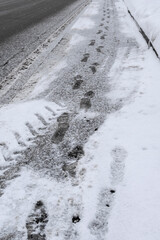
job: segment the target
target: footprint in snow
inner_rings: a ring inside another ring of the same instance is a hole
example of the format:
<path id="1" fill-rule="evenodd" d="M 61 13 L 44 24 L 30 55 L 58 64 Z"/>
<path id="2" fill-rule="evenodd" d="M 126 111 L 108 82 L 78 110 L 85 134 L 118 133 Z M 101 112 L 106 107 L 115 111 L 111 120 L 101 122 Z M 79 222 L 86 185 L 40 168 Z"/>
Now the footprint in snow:
<path id="1" fill-rule="evenodd" d="M 120 146 L 116 147 L 111 151 L 112 160 L 113 159 L 111 163 L 111 181 L 113 185 L 114 183 L 114 185 L 119 183 L 123 180 L 125 165 L 125 160 L 127 156 L 127 154 L 126 150 L 122 147 L 118 147 Z"/>
<path id="2" fill-rule="evenodd" d="M 95 40 L 91 40 L 89 46 L 94 46 L 95 44 Z"/>
<path id="3" fill-rule="evenodd" d="M 86 53 L 85 55 L 84 53 L 82 60 L 81 58 L 81 62 L 87 62 L 90 55 L 91 54 Z"/>
<path id="4" fill-rule="evenodd" d="M 41 201 L 37 201 L 34 208 L 32 212 L 29 216 L 26 223 L 27 233 L 27 239 L 30 240 L 46 240 L 45 228 L 48 221 L 48 215 L 47 215 L 45 207 L 43 202 Z"/>

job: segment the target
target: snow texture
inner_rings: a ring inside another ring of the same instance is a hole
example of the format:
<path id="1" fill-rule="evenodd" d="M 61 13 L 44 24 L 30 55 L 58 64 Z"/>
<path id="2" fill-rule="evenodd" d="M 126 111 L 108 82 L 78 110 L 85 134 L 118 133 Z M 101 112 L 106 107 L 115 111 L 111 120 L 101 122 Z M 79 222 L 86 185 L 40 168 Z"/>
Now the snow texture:
<path id="1" fill-rule="evenodd" d="M 56 117 L 62 113 L 62 107 L 61 107 L 54 103 L 43 100 L 34 100 L 15 104 L 11 104 L 7 106 L 0 108 L 0 165 L 7 164 L 6 159 L 13 154 L 17 155 L 18 151 L 23 150 L 31 144 L 31 140 L 42 130 L 46 128 L 46 126 L 49 122 L 53 121 L 55 117 Z"/>
<path id="2" fill-rule="evenodd" d="M 160 84 L 159 80 L 160 72 L 159 61 L 155 57 L 152 51 L 148 51 L 136 33 L 136 38 L 140 45 L 140 52 L 130 52 L 128 60 L 120 57 L 115 63 L 111 71 L 110 76 L 113 80 L 112 85 L 113 90 L 109 96 L 112 100 L 116 99 L 116 96 L 123 97 L 133 90 L 133 95 L 129 99 L 129 103 L 121 109 L 118 113 L 114 114 L 107 119 L 103 131 L 106 135 L 104 133 L 104 141 L 106 138 L 108 151 L 117 146 L 124 149 L 127 153 L 127 158 L 125 162 L 125 174 L 122 182 L 117 188 L 117 194 L 114 207 L 110 217 L 108 229 L 109 229 L 107 239 L 110 240 L 133 240 L 137 239 L 146 240 L 158 240 L 160 235 L 160 217 L 159 213 L 160 205 L 159 199 L 160 195 L 160 191 L 159 187 L 160 177 L 159 173 L 160 169 L 159 161 L 160 153 L 159 147 L 160 137 L 160 130 L 159 126 L 160 118 L 160 101 L 159 96 Z M 133 34 L 132 25 L 129 18 L 126 16 L 124 8 L 119 0 L 117 7 L 121 16 L 122 28 L 128 34 Z M 116 180 L 112 173 L 111 179 Z M 123 173 L 121 166 L 119 174 Z M 122 53 L 118 56 L 125 56 Z M 113 163 L 110 164 L 112 169 Z M 111 154 L 110 158 L 114 156 Z"/>
<path id="3" fill-rule="evenodd" d="M 160 23 L 159 25 L 160 19 L 160 1 L 158 0 L 124 0 L 128 8 L 140 26 L 144 31 L 152 43 L 158 53 L 159 57 L 160 55 Z"/>
<path id="4" fill-rule="evenodd" d="M 84 147 L 84 156 L 77 163 L 76 174 L 74 178 L 67 177 L 60 181 L 56 179 L 41 175 L 28 166 L 23 167 L 18 176 L 10 181 L 0 199 L 1 212 L 0 231 L 0 239 L 27 240 L 26 222 L 34 207 L 35 202 L 43 200 L 48 216 L 48 220 L 45 231 L 47 240 L 81 239 L 86 240 L 136 240 L 159 240 L 160 232 L 160 190 L 159 186 L 160 178 L 160 166 L 159 162 L 160 156 L 159 144 L 160 140 L 160 100 L 159 96 L 160 88 L 160 71 L 159 62 L 152 51 L 148 49 L 137 28 L 128 14 L 124 4 L 121 0 L 116 0 L 116 7 L 120 23 L 120 28 L 124 35 L 132 40 L 136 44 L 131 48 L 121 45 L 118 50 L 116 59 L 109 73 L 105 76 L 108 84 L 109 81 L 109 90 L 106 94 L 106 100 L 113 106 L 121 102 L 122 107 L 116 111 L 109 113 L 103 125 L 93 133 Z M 56 104 L 42 99 L 12 104 L 0 108 L 0 150 L 1 165 L 5 165 L 7 157 L 17 150 L 28 145 L 28 138 L 32 137 L 44 127 L 60 115 L 65 109 Z M 100 6 L 102 7 L 103 1 L 94 0 L 81 15 L 74 24 L 70 32 L 71 36 L 67 55 L 74 47 L 78 48 L 85 38 L 81 34 L 87 29 L 93 29 L 97 26 L 92 17 L 98 18 Z M 33 97 L 49 86 L 52 75 L 55 80 L 60 71 L 69 65 L 62 61 L 55 71 L 51 70 L 51 63 L 46 71 L 39 72 L 33 76 L 32 80 L 41 78 L 31 95 Z M 76 119 L 87 117 L 91 119 L 99 115 L 98 113 L 84 110 L 79 110 Z M 73 224 L 73 216 L 79 220 L 78 224 Z M 98 71 L 105 67 L 104 61 Z"/>

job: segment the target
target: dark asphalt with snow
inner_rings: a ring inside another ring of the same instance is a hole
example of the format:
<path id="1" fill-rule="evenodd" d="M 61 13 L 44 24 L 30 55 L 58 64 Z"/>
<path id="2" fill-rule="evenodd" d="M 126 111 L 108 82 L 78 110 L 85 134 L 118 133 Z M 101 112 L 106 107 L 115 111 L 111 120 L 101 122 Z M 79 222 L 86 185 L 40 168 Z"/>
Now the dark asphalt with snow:
<path id="1" fill-rule="evenodd" d="M 16 67 L 32 52 L 50 36 L 54 32 L 73 14 L 80 5 L 86 1 L 82 0 L 31 0 L 0 0 L 0 82 Z"/>
<path id="2" fill-rule="evenodd" d="M 2 42 L 9 38 L 11 36 L 18 33 L 26 28 L 31 25 L 33 25 L 47 17 L 52 16 L 56 14 L 65 7 L 70 4 L 76 1 L 77 0 L 33 0 L 0 0 L 0 30 L 1 28 L 0 35 L 0 42 Z"/>

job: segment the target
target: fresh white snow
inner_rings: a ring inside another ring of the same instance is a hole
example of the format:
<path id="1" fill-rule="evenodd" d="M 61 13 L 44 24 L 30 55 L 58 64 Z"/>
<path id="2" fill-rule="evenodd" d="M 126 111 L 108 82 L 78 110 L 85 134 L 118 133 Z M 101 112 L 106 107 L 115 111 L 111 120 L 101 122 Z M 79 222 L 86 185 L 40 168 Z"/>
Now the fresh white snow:
<path id="1" fill-rule="evenodd" d="M 134 17 L 137 21 L 148 37 L 153 44 L 159 55 L 160 57 L 160 23 L 159 25 L 160 19 L 160 1 L 158 0 L 124 0 L 128 8 L 131 12 Z"/>
<path id="2" fill-rule="evenodd" d="M 109 231 L 107 239 L 112 240 L 116 240 L 121 239 L 126 240 L 128 239 L 133 240 L 137 239 L 146 240 L 159 240 L 160 228 L 159 224 L 160 220 L 159 210 L 160 208 L 159 196 L 160 198 L 160 190 L 159 186 L 160 178 L 160 163 L 159 159 L 160 155 L 160 150 L 159 146 L 160 140 L 160 129 L 159 125 L 160 119 L 160 102 L 159 95 L 160 85 L 159 78 L 160 74 L 159 61 L 154 57 L 152 52 L 148 52 L 144 53 L 143 69 L 140 72 L 140 77 L 137 79 L 139 82 L 134 98 L 130 104 L 123 107 L 121 111 L 111 116 L 106 122 L 106 128 L 105 128 L 108 150 L 111 149 L 115 145 L 121 146 L 127 151 L 127 158 L 125 164 L 125 176 L 123 182 L 117 189 L 117 195 L 114 208 L 109 221 Z M 141 63 L 135 59 L 135 64 L 142 67 Z M 122 85 L 124 80 L 123 75 L 120 79 Z"/>
<path id="3" fill-rule="evenodd" d="M 128 103 L 118 112 L 110 116 L 105 123 L 104 137 L 109 152 L 115 146 L 119 146 L 127 151 L 127 157 L 125 161 L 124 179 L 121 184 L 117 187 L 117 195 L 115 199 L 115 203 L 109 222 L 107 239 L 112 240 L 133 240 L 137 239 L 144 240 L 158 240 L 160 235 L 160 217 L 159 213 L 160 207 L 160 190 L 159 186 L 160 178 L 160 150 L 159 146 L 160 140 L 160 129 L 159 125 L 160 119 L 160 100 L 159 96 L 160 86 L 160 65 L 159 61 L 154 55 L 152 51 L 148 51 L 137 33 L 136 38 L 140 45 L 139 52 L 135 53 L 131 52 L 126 60 L 120 59 L 116 61 L 111 71 L 111 83 L 113 90 L 108 97 L 115 101 L 116 97 L 123 97 L 133 91 L 132 97 L 126 100 Z M 117 6 L 125 11 L 121 14 L 122 22 L 122 29 L 128 34 L 133 34 L 132 25 L 128 17 L 126 18 L 125 10 L 120 2 Z M 111 155 L 106 161 L 113 161 Z M 150 3 L 153 5 L 154 1 Z"/>

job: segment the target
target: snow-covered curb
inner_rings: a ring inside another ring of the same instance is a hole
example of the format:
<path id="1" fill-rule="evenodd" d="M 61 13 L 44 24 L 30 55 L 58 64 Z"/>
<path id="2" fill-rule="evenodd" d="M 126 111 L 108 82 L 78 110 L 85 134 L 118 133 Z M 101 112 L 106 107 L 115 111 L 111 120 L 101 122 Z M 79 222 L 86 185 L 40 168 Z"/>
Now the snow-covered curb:
<path id="1" fill-rule="evenodd" d="M 159 24 L 160 16 L 160 1 L 156 0 L 151 1 L 147 0 L 124 0 L 129 12 L 139 26 L 141 32 L 147 42 L 151 42 L 150 43 L 156 53 L 159 58 L 160 56 L 160 28 Z"/>

